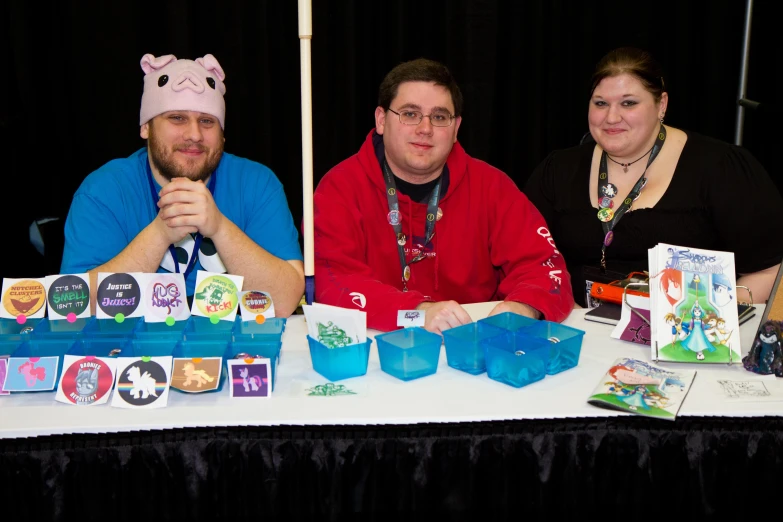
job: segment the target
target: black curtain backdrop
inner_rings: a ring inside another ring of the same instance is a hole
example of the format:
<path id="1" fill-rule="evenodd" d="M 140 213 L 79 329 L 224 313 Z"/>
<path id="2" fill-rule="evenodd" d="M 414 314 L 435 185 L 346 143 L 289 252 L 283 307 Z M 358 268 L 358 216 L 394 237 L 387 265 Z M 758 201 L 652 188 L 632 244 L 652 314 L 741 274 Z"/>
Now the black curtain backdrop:
<path id="1" fill-rule="evenodd" d="M 680 417 L 674 422 L 631 415 L 617 418 L 545 420 L 399 426 L 301 426 L 210 428 L 0 440 L 0 500 L 5 508 L 3 521 L 36 521 L 285 520 L 393 520 L 402 513 L 406 521 L 478 520 L 483 521 L 512 520 L 777 520 L 783 464 L 781 418 Z"/>
<path id="2" fill-rule="evenodd" d="M 334 165 L 355 152 L 372 125 L 378 85 L 390 68 L 405 60 L 426 56 L 449 65 L 467 100 L 459 139 L 470 154 L 503 169 L 521 187 L 537 163 L 551 150 L 575 145 L 587 129 L 586 116 L 589 78 L 595 63 L 610 49 L 629 44 L 650 50 L 663 64 L 671 100 L 666 123 L 733 142 L 743 34 L 745 2 L 740 0 L 709 0 L 689 2 L 568 1 L 558 0 L 405 0 L 381 2 L 362 0 L 313 0 L 312 61 L 315 184 Z M 64 221 L 74 192 L 86 175 L 110 159 L 127 156 L 144 144 L 137 132 L 143 74 L 138 63 L 144 53 L 194 59 L 212 52 L 227 73 L 226 151 L 268 164 L 284 184 L 295 221 L 302 222 L 300 74 L 297 5 L 294 0 L 105 2 L 63 1 L 46 4 L 12 0 L 0 6 L 0 39 L 5 73 L 0 92 L 6 108 L 0 112 L 0 130 L 6 161 L 2 202 L 6 222 L 1 277 L 37 276 L 59 272 L 62 225 L 45 228 L 46 256 L 40 256 L 27 242 L 30 222 L 52 216 Z M 783 176 L 775 154 L 779 133 L 781 78 L 779 60 L 782 45 L 771 0 L 755 1 L 747 96 L 768 108 L 747 115 L 744 145 L 762 161 L 780 188 Z M 752 203 L 752 195 L 747 195 L 738 205 Z"/>

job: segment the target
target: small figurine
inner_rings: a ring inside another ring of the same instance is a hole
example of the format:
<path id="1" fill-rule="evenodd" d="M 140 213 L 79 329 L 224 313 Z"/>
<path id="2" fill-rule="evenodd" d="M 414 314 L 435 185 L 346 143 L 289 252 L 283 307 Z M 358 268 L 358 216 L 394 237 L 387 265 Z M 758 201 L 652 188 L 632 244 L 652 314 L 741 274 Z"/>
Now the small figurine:
<path id="1" fill-rule="evenodd" d="M 781 334 L 777 325 L 772 321 L 767 321 L 760 329 L 749 353 L 742 361 L 745 368 L 752 372 L 764 375 L 774 374 L 778 377 L 783 377 L 783 352 L 781 348 Z"/>

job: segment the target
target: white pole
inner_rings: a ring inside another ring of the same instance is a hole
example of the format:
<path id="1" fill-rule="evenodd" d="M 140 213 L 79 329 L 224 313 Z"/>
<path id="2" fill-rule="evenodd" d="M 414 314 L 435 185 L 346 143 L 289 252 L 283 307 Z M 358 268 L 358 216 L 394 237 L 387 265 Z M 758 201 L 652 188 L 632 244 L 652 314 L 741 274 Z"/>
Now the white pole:
<path id="1" fill-rule="evenodd" d="M 300 51 L 302 132 L 303 190 L 303 220 L 305 295 L 306 302 L 311 305 L 315 297 L 314 275 L 314 237 L 313 214 L 313 176 L 312 111 L 311 60 L 312 14 L 311 0 L 298 0 L 298 11 Z"/>

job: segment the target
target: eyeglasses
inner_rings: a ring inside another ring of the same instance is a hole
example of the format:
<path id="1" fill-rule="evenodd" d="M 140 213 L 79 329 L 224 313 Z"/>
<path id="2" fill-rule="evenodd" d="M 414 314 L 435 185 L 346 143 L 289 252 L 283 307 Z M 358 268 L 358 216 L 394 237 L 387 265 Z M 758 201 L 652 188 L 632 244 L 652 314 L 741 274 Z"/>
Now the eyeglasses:
<path id="1" fill-rule="evenodd" d="M 422 112 L 413 110 L 404 110 L 401 112 L 397 112 L 389 108 L 388 110 L 398 116 L 401 123 L 407 125 L 417 125 L 421 123 L 424 117 L 429 118 L 432 125 L 438 127 L 446 127 L 450 126 L 455 116 L 445 111 L 437 111 L 428 115 L 423 115 Z"/>

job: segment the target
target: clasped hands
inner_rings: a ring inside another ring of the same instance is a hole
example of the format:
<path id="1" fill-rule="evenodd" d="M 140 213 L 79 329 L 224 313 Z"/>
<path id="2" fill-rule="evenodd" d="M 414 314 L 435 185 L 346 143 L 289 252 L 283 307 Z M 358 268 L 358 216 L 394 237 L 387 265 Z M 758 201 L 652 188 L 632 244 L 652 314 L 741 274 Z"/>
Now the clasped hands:
<path id="1" fill-rule="evenodd" d="M 439 302 L 425 302 L 417 306 L 417 310 L 425 310 L 425 329 L 434 333 L 442 334 L 444 330 L 471 323 L 472 319 L 464 309 L 455 301 L 443 301 Z M 527 304 L 510 301 L 505 301 L 497 304 L 489 314 L 491 316 L 506 312 L 511 312 L 537 319 L 541 316 L 540 312 Z"/>
<path id="2" fill-rule="evenodd" d="M 158 204 L 159 212 L 157 217 L 160 229 L 172 245 L 179 242 L 189 234 L 198 232 L 205 237 L 213 238 L 218 234 L 226 218 L 217 207 L 211 194 L 204 181 L 195 181 L 185 178 L 174 178 L 160 190 Z"/>

